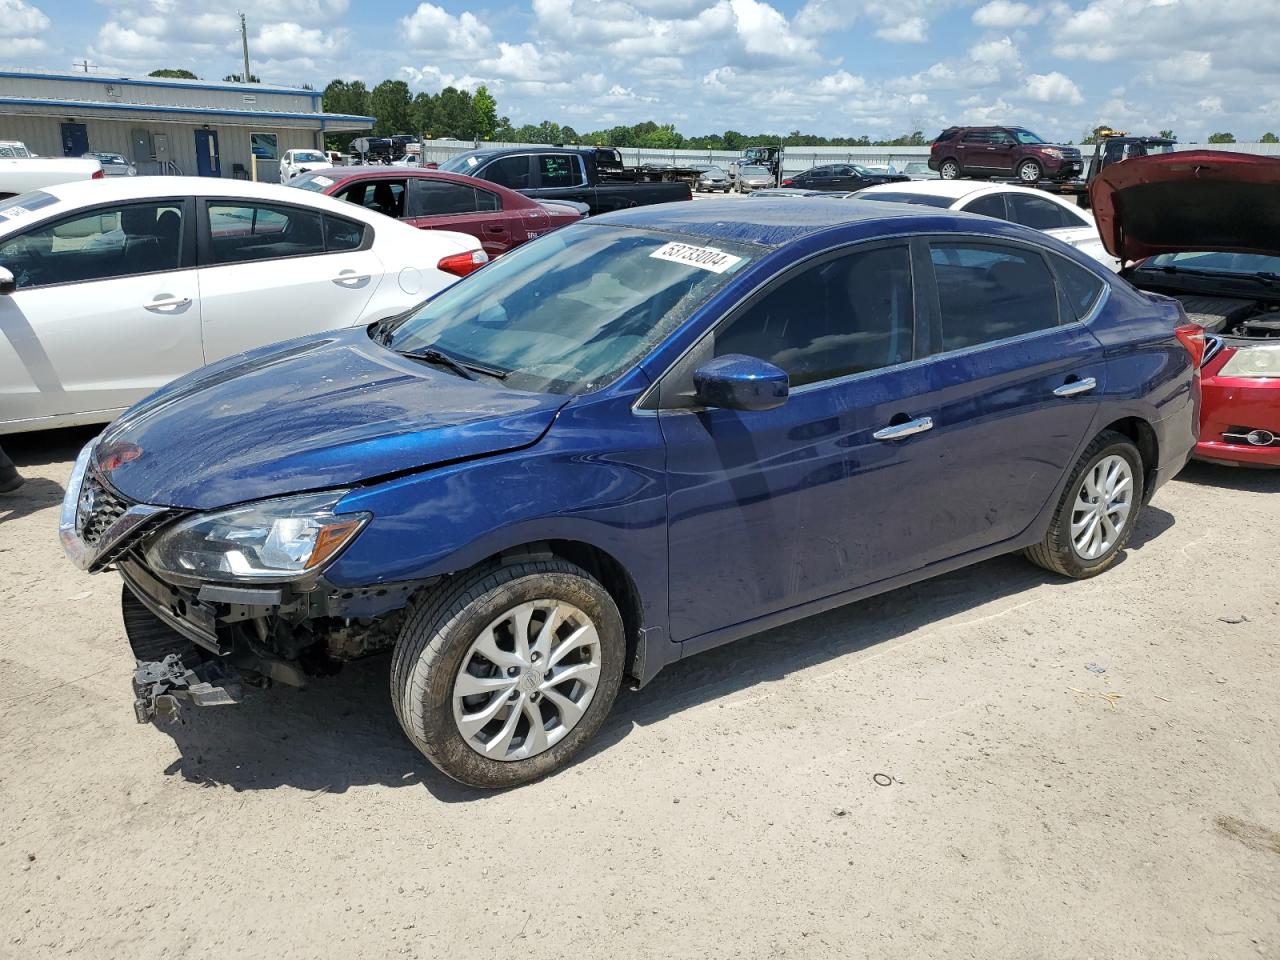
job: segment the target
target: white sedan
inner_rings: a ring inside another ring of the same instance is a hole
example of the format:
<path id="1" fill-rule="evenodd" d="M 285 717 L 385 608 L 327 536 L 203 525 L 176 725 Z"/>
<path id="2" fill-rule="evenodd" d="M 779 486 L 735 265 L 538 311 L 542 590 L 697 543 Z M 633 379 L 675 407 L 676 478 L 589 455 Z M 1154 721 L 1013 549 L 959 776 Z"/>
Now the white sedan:
<path id="1" fill-rule="evenodd" d="M 1075 247 L 1115 271 L 1120 269 L 1121 263 L 1106 252 L 1091 214 L 1061 196 L 1033 188 L 968 180 L 920 180 L 868 187 L 848 196 L 852 198 L 911 203 L 990 216 L 1038 229 Z"/>
<path id="2" fill-rule="evenodd" d="M 328 154 L 317 150 L 301 149 L 288 150 L 279 163 L 279 179 L 282 184 L 287 182 L 293 177 L 306 172 L 328 168 L 334 166 Z"/>
<path id="3" fill-rule="evenodd" d="M 327 196 L 269 184 L 206 178 L 141 177 L 62 184 L 0 202 L 0 434 L 106 421 L 167 382 L 209 362 L 279 340 L 371 322 L 410 308 L 488 261 L 476 237 L 449 231 L 426 231 Z"/>

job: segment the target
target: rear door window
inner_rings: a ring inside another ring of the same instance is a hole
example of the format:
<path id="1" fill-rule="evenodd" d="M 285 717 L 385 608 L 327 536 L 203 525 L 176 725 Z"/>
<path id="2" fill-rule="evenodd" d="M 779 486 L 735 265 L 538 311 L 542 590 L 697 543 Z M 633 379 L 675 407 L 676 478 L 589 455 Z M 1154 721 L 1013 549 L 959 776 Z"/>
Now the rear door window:
<path id="1" fill-rule="evenodd" d="M 576 187 L 584 182 L 577 156 L 568 155 L 551 155 L 545 154 L 537 156 L 537 163 L 539 174 L 539 187 L 546 188 Z"/>
<path id="2" fill-rule="evenodd" d="M 473 213 L 477 211 L 477 191 L 469 185 L 423 178 L 414 178 L 410 183 L 409 217 L 449 216 Z"/>
<path id="3" fill-rule="evenodd" d="M 1057 286 L 1042 255 L 1032 250 L 999 244 L 935 241 L 931 245 L 931 255 L 938 291 L 941 350 L 946 353 L 1057 327 L 1059 320 Z"/>
<path id="4" fill-rule="evenodd" d="M 1008 220 L 1004 194 L 999 193 L 985 195 L 975 199 L 961 208 L 965 212 L 982 215 L 1004 220 Z"/>
<path id="5" fill-rule="evenodd" d="M 326 252 L 322 215 L 316 211 L 291 206 L 249 203 L 238 201 L 211 201 L 207 203 L 210 259 L 213 264 L 238 263 L 322 254 Z"/>
<path id="6" fill-rule="evenodd" d="M 1009 220 L 1039 230 L 1046 230 L 1058 228 L 1086 226 L 1085 221 L 1059 204 L 1044 198 L 1020 193 L 1010 193 L 1007 197 L 1010 213 Z"/>

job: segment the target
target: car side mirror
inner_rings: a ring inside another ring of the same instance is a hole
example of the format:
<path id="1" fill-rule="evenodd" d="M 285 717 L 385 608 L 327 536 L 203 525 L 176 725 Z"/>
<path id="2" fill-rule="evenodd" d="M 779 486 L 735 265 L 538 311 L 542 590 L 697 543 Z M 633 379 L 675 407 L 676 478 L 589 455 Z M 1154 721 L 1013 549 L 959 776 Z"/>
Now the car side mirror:
<path id="1" fill-rule="evenodd" d="M 713 359 L 695 370 L 693 376 L 695 402 L 702 406 L 747 411 L 761 411 L 776 408 L 785 402 L 789 394 L 789 378 L 785 371 L 761 359 L 738 354 L 732 354 Z"/>
<path id="2" fill-rule="evenodd" d="M 10 295 L 16 292 L 18 287 L 16 277 L 6 268 L 0 266 L 0 295 Z"/>

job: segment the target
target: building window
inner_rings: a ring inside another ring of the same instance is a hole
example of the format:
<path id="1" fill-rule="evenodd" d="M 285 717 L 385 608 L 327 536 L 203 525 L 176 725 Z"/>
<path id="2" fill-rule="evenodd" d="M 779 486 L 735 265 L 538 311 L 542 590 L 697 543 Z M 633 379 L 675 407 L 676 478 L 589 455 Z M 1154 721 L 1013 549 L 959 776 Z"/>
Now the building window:
<path id="1" fill-rule="evenodd" d="M 251 154 L 259 160 L 278 160 L 278 152 L 277 135 L 268 133 L 251 133 Z"/>

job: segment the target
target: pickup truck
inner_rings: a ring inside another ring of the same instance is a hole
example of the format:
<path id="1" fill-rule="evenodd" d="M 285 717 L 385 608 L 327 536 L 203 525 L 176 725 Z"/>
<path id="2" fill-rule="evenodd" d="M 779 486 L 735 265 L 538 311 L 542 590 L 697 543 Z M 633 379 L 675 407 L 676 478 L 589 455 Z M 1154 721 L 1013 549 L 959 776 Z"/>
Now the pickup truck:
<path id="1" fill-rule="evenodd" d="M 104 173 L 100 162 L 93 158 L 51 158 L 35 156 L 19 141 L 1 141 L 0 146 L 0 199 L 6 198 L 60 183 L 80 180 L 104 178 Z"/>
<path id="2" fill-rule="evenodd" d="M 481 149 L 463 153 L 441 164 L 439 170 L 467 175 L 492 182 L 539 200 L 566 200 L 587 204 L 592 215 L 638 206 L 693 199 L 689 182 L 648 182 L 617 179 L 616 171 L 603 175 L 597 161 L 598 151 L 539 147 Z"/>

